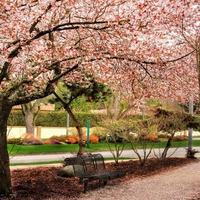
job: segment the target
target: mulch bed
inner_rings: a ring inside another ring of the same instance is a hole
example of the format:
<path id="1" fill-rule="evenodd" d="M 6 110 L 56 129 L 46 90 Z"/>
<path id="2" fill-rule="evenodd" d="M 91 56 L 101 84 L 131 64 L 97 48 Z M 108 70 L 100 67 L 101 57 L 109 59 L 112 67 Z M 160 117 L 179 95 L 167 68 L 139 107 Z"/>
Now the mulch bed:
<path id="1" fill-rule="evenodd" d="M 78 183 L 78 178 L 63 178 L 56 175 L 57 170 L 62 167 L 39 167 L 37 168 L 33 168 L 12 170 L 11 172 L 13 188 L 13 193 L 11 197 L 6 199 L 15 200 L 26 200 L 30 199 L 39 200 L 43 200 L 48 198 L 53 199 L 61 199 L 78 198 L 83 191 L 83 185 Z M 141 167 L 138 160 L 134 161 L 125 161 L 121 162 L 117 165 L 114 163 L 106 163 L 106 167 L 110 170 L 121 169 L 126 170 L 126 176 L 122 178 L 109 181 L 108 184 L 113 185 L 119 184 L 119 182 L 124 182 L 133 179 L 143 178 L 164 172 L 167 170 L 172 170 L 189 163 L 196 162 L 198 161 L 196 159 L 192 159 L 172 157 L 162 161 L 159 161 L 155 158 L 149 159 L 144 167 Z M 98 190 L 99 186 L 98 182 L 92 182 L 88 187 L 89 190 Z"/>

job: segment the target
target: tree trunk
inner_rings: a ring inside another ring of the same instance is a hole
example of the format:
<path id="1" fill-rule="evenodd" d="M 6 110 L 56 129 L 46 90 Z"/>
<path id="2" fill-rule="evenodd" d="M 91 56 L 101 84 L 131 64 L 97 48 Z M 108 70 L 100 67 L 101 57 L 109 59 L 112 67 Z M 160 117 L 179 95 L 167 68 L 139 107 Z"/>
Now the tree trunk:
<path id="1" fill-rule="evenodd" d="M 26 112 L 25 117 L 26 131 L 26 133 L 30 134 L 34 134 L 34 127 L 33 120 L 34 120 L 33 117 L 34 119 L 33 114 L 32 112 Z"/>
<path id="2" fill-rule="evenodd" d="M 0 144 L 0 196 L 9 196 L 12 192 L 11 184 L 11 180 L 9 164 L 9 157 L 7 149 L 7 123 L 8 119 L 12 106 L 8 105 L 6 100 L 2 100 L 1 98 L 0 103 Z"/>
<path id="3" fill-rule="evenodd" d="M 28 104 L 23 104 L 22 107 L 23 113 L 25 118 L 26 134 L 34 134 L 34 116 L 31 103 L 26 103 Z"/>
<path id="4" fill-rule="evenodd" d="M 85 143 L 83 136 L 83 132 L 81 126 L 80 127 L 79 123 L 72 112 L 69 106 L 65 104 L 65 108 L 64 106 L 65 110 L 66 110 L 73 121 L 75 125 L 80 139 L 79 144 L 79 149 L 77 155 L 83 155 L 85 150 L 84 151 Z"/>
<path id="5" fill-rule="evenodd" d="M 167 155 L 167 153 L 170 147 L 171 147 L 171 143 L 173 138 L 175 134 L 174 132 L 173 135 L 172 133 L 168 140 L 163 152 L 161 156 L 161 159 L 165 159 Z"/>

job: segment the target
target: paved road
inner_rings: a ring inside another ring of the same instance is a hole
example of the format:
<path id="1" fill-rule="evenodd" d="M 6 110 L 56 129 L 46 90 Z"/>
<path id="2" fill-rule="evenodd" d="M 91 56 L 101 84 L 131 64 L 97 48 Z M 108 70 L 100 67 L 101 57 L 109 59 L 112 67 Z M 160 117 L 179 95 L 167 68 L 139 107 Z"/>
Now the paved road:
<path id="1" fill-rule="evenodd" d="M 63 158 L 69 157 L 74 155 L 76 154 L 67 153 L 63 153 L 61 154 L 50 154 L 40 155 L 36 155 L 18 156 L 20 155 L 12 156 L 10 158 L 10 163 L 29 163 L 44 162 L 59 161 L 61 162 L 65 159 Z M 176 151 L 175 150 L 175 148 L 170 148 L 168 151 L 168 156 L 172 154 L 173 156 L 184 157 L 185 157 L 186 151 L 186 149 L 182 147 L 180 149 L 179 147 Z M 137 158 L 136 154 L 132 151 L 134 150 L 124 150 L 120 157 Z M 155 149 L 155 153 L 153 152 L 151 152 L 150 156 L 158 155 L 162 153 L 163 149 Z M 111 152 L 107 151 L 102 151 L 104 152 L 97 152 L 100 153 L 105 157 L 112 157 L 112 156 Z M 139 152 L 141 156 L 145 154 L 144 153 L 142 150 L 139 150 Z M 195 147 L 196 150 L 200 151 L 200 147 Z M 194 155 L 200 157 L 200 153 L 198 153 Z M 175 152 L 174 155 L 173 152 L 175 151 Z M 148 154 L 148 151 L 147 152 Z"/>

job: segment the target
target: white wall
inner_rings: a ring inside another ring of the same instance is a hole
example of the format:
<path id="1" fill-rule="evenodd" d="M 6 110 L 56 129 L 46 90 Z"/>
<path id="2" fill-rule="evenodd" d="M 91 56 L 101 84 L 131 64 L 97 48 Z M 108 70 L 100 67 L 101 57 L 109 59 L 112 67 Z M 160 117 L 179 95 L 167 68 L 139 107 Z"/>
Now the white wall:
<path id="1" fill-rule="evenodd" d="M 65 127 L 41 127 L 41 137 L 42 139 L 46 138 L 50 138 L 52 136 L 66 135 L 67 133 L 67 128 Z M 8 138 L 18 138 L 22 136 L 26 131 L 25 127 L 21 126 L 16 127 L 16 126 L 14 127 L 8 127 Z M 68 132 L 69 136 L 72 132 L 73 135 L 75 130 L 76 132 L 76 129 L 72 127 L 69 127 Z M 200 136 L 200 132 L 197 132 L 193 131 L 193 136 Z M 37 133 L 37 128 L 36 126 L 34 133 L 35 137 Z M 183 132 L 177 132 L 176 135 L 184 134 L 183 133 Z M 90 134 L 94 133 L 93 132 L 93 128 L 90 129 Z M 84 126 L 83 131 L 85 133 L 86 133 L 86 129 Z M 187 135 L 187 132 L 186 133 Z"/>
<path id="2" fill-rule="evenodd" d="M 35 127 L 34 133 L 35 137 L 37 136 L 38 132 L 42 131 L 41 132 L 41 134 L 40 138 L 43 139 L 50 138 L 52 136 L 67 135 L 67 130 L 68 130 L 68 134 L 75 135 L 77 134 L 77 131 L 75 127 L 70 127 L 67 129 L 66 127 L 45 127 L 37 126 L 39 127 Z M 15 126 L 11 127 L 7 127 L 8 136 L 6 137 L 11 138 L 17 138 L 21 137 L 26 133 L 26 129 L 25 126 Z M 86 131 L 86 127 L 82 127 L 83 133 L 86 134 L 87 130 Z M 90 134 L 91 134 L 95 131 L 94 129 L 96 128 L 90 128 Z"/>
<path id="3" fill-rule="evenodd" d="M 65 135 L 67 131 L 66 127 L 41 127 L 41 138 L 50 138 L 50 137 L 55 135 L 57 136 L 61 135 Z M 26 133 L 26 128 L 22 126 L 18 126 L 20 127 L 8 127 L 8 138 L 18 138 L 22 136 L 22 135 Z M 34 131 L 34 135 L 36 135 L 37 131 L 37 126 Z"/>

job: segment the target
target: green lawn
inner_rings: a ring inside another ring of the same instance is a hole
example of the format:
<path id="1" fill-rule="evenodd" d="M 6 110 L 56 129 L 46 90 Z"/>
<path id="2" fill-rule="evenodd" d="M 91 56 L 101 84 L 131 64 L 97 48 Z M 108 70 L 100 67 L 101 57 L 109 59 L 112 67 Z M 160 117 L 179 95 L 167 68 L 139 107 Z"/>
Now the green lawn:
<path id="1" fill-rule="evenodd" d="M 34 145 L 30 146 L 14 145 L 8 144 L 8 151 L 10 155 L 19 155 L 38 154 L 43 154 L 56 153 L 75 152 L 75 154 L 78 150 L 78 144 L 71 144 L 61 145 L 57 144 L 53 145 Z M 85 151 L 87 152 L 104 151 L 109 150 L 109 149 L 106 143 L 99 143 L 97 144 L 91 144 L 90 143 L 89 148 L 85 147 Z M 184 141 L 180 142 L 174 142 L 172 143 L 172 147 L 183 147 L 187 148 L 188 144 L 188 141 Z M 154 144 L 154 148 L 164 148 L 166 144 L 166 142 L 160 142 Z M 200 146 L 200 140 L 193 140 L 193 147 Z M 125 149 L 131 149 L 131 145 L 128 143 L 125 144 Z M 138 145 L 138 148 L 141 148 L 141 145 Z M 112 147 L 114 147 L 113 143 L 112 145 L 111 143 Z"/>

